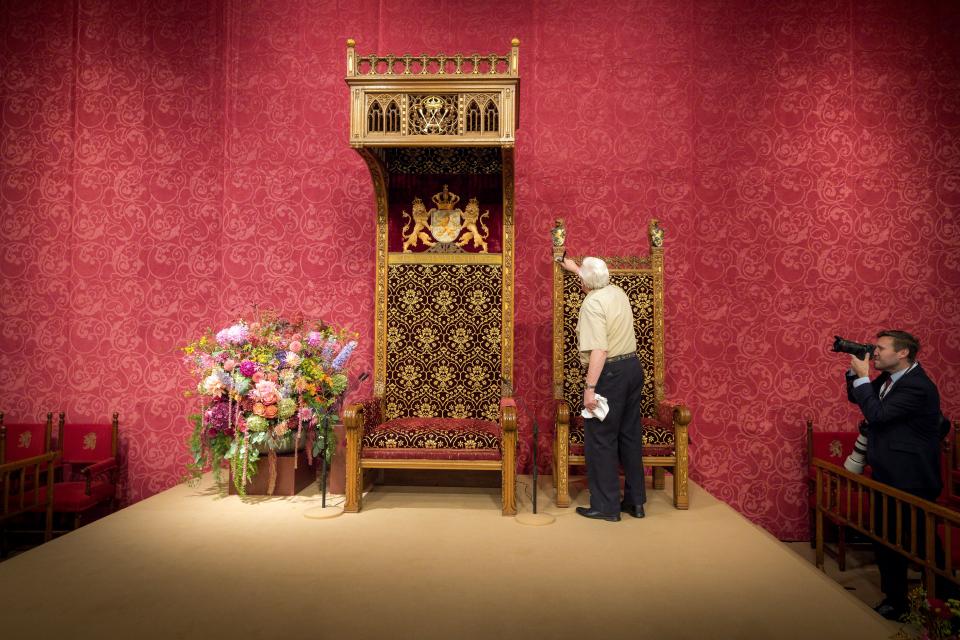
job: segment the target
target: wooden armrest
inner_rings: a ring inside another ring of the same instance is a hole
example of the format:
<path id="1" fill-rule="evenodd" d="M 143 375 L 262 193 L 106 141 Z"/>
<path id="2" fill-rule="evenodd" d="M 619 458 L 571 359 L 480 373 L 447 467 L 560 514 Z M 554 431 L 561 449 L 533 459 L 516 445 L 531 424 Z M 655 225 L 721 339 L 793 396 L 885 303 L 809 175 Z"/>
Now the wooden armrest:
<path id="1" fill-rule="evenodd" d="M 382 418 L 382 399 L 377 396 L 349 404 L 344 411 L 344 423 L 347 431 L 357 431 L 364 432 L 377 424 L 379 424 Z"/>
<path id="2" fill-rule="evenodd" d="M 679 427 L 685 427 L 692 421 L 692 415 L 688 407 L 682 401 L 676 400 L 664 400 L 659 404 L 656 420 L 663 428 L 672 429 Z"/>
<path id="3" fill-rule="evenodd" d="M 112 471 L 117 468 L 117 462 L 115 458 L 108 458 L 84 467 L 80 472 L 84 477 L 85 485 L 85 495 L 91 495 L 92 487 L 91 488 L 93 478 Z"/>
<path id="4" fill-rule="evenodd" d="M 570 410 L 569 403 L 566 401 L 561 399 L 556 401 L 556 424 L 558 425 L 569 426 L 570 420 Z"/>
<path id="5" fill-rule="evenodd" d="M 500 407 L 500 422 L 501 428 L 504 434 L 517 432 L 517 409 L 515 400 L 512 398 L 501 398 Z"/>
<path id="6" fill-rule="evenodd" d="M 87 466 L 80 470 L 80 473 L 83 474 L 88 481 L 92 478 L 106 473 L 118 467 L 116 458 L 108 458 Z"/>

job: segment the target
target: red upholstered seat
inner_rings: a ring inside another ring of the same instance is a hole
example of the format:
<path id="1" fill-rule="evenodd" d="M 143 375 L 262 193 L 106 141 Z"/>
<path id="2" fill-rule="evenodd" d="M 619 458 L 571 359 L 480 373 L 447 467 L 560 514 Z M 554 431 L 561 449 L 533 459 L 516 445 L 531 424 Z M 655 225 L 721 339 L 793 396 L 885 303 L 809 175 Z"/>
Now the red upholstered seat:
<path id="1" fill-rule="evenodd" d="M 664 428 L 661 423 L 649 418 L 643 418 L 643 455 L 651 457 L 675 456 L 674 434 L 672 430 Z M 579 414 L 571 418 L 569 455 L 584 455 L 584 420 Z"/>
<path id="2" fill-rule="evenodd" d="M 64 513 L 76 513 L 88 510 L 100 503 L 113 499 L 115 492 L 115 485 L 108 482 L 91 482 L 89 495 L 87 494 L 85 482 L 61 482 L 54 485 L 53 512 Z M 41 486 L 39 503 L 45 503 L 46 489 Z M 29 498 L 31 501 L 33 492 L 29 492 Z M 39 507 L 36 511 L 43 511 Z"/>
<path id="3" fill-rule="evenodd" d="M 374 459 L 423 459 L 446 460 L 497 460 L 501 459 L 500 426 L 493 422 L 475 419 L 431 418 L 410 417 L 395 419 L 372 427 L 365 432 L 363 438 L 363 457 Z"/>

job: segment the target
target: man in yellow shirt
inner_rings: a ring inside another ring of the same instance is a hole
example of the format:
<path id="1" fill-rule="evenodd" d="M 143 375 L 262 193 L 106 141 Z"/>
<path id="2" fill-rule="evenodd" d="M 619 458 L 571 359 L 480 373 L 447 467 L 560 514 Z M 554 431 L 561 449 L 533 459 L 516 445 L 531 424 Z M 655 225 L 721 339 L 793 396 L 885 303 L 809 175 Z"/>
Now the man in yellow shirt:
<path id="1" fill-rule="evenodd" d="M 581 362 L 587 366 L 583 402 L 586 409 L 592 413 L 598 409 L 597 394 L 606 399 L 609 410 L 602 420 L 594 417 L 584 419 L 584 442 L 590 494 L 590 507 L 578 507 L 576 512 L 585 517 L 619 522 L 621 510 L 637 518 L 644 518 L 645 486 L 642 458 L 641 396 L 643 383 L 643 370 L 636 353 L 637 346 L 632 309 L 626 293 L 616 285 L 610 284 L 608 267 L 601 259 L 588 257 L 579 268 L 569 257 L 563 260 L 564 268 L 578 274 L 587 294 L 581 306 L 577 329 Z M 618 463 L 623 467 L 625 478 L 624 496 L 621 502 L 619 487 Z"/>

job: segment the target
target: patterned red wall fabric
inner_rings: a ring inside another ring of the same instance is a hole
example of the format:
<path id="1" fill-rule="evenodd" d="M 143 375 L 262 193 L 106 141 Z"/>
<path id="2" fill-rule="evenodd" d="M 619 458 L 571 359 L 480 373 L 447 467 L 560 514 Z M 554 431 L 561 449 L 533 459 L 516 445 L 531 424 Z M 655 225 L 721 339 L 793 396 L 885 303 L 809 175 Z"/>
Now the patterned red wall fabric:
<path id="1" fill-rule="evenodd" d="M 347 144 L 346 37 L 355 37 L 360 53 L 506 51 L 512 36 L 521 38 L 521 116 L 517 150 L 517 391 L 540 422 L 540 461 L 550 464 L 550 228 L 555 217 L 566 217 L 571 252 L 604 255 L 646 250 L 645 222 L 656 215 L 667 232 L 667 392 L 692 406 L 692 478 L 781 539 L 807 535 L 802 432 L 806 416 L 825 428 L 853 428 L 856 417 L 840 390 L 845 358 L 826 351 L 834 334 L 866 340 L 879 328 L 895 325 L 917 333 L 925 345 L 920 358 L 940 386 L 946 412 L 960 417 L 960 51 L 960 9 L 952 2 L 835 1 L 577 2 L 275 1 L 116 2 L 81 0 L 69 3 L 4 3 L 0 9 L 0 171 L 0 367 L 6 387 L 0 407 L 13 420 L 35 420 L 49 410 L 65 410 L 70 420 L 106 420 L 113 410 L 121 411 L 126 501 L 136 501 L 172 485 L 181 477 L 189 386 L 176 349 L 205 326 L 222 324 L 253 304 L 324 318 L 362 333 L 354 373 L 372 368 L 373 196 L 367 169 Z M 530 422 L 526 420 L 521 465 L 530 465 Z"/>

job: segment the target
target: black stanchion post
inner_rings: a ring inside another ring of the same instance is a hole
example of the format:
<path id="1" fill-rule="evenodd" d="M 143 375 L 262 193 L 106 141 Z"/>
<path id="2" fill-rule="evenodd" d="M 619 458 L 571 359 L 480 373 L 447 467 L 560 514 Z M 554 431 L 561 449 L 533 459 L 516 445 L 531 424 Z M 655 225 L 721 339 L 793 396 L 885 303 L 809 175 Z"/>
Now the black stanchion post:
<path id="1" fill-rule="evenodd" d="M 323 445 L 321 451 L 321 491 L 322 497 L 321 508 L 326 508 L 327 472 L 327 458 L 328 436 L 329 427 L 327 415 L 325 413 L 322 419 L 323 436 Z"/>
<path id="2" fill-rule="evenodd" d="M 535 417 L 533 419 L 533 485 L 532 508 L 534 514 L 538 513 L 537 512 L 538 475 L 537 451 L 538 449 L 538 423 Z"/>

